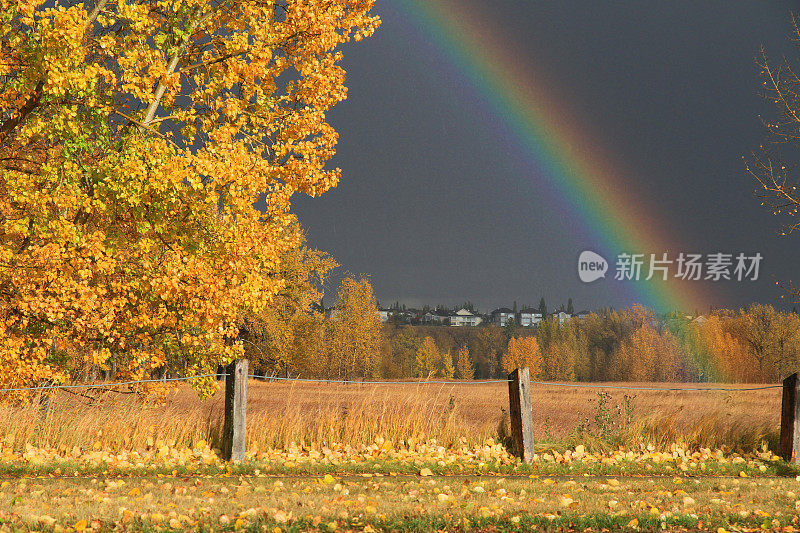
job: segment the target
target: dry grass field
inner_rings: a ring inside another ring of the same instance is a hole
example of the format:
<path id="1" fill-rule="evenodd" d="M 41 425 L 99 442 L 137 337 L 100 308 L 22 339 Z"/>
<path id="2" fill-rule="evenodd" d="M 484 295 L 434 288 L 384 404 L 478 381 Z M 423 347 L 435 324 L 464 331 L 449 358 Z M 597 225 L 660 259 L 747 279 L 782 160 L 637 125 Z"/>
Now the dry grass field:
<path id="1" fill-rule="evenodd" d="M 531 464 L 519 463 L 499 442 L 508 396 L 506 383 L 361 385 L 249 381 L 248 458 L 240 464 L 224 463 L 211 448 L 219 444 L 223 399 L 221 393 L 202 401 L 185 383 L 146 397 L 116 392 L 54 393 L 45 413 L 39 403 L 0 407 L 0 531 L 44 531 L 56 533 L 98 533 L 108 531 L 231 531 L 235 532 L 376 531 L 562 531 L 796 531 L 800 524 L 800 471 L 761 449 L 764 441 L 775 447 L 781 390 L 686 392 L 584 388 L 533 386 L 537 452 Z M 629 384 L 633 386 L 669 387 L 664 384 Z"/>
<path id="2" fill-rule="evenodd" d="M 379 436 L 392 441 L 434 439 L 447 446 L 463 439 L 475 444 L 502 433 L 501 422 L 509 403 L 506 383 L 462 384 L 347 385 L 249 381 L 248 424 L 249 446 L 283 448 L 292 443 L 321 446 L 335 443 L 370 444 Z M 688 446 L 726 446 L 747 451 L 759 447 L 764 440 L 774 447 L 778 436 L 781 390 L 690 392 L 603 389 L 599 382 L 590 388 L 533 385 L 535 432 L 538 442 L 593 445 L 601 440 L 631 446 L 641 443 L 663 447 L 678 442 Z M 46 418 L 38 404 L 0 407 L 0 434 L 5 446 L 20 450 L 27 444 L 38 446 L 99 446 L 110 449 L 129 449 L 146 446 L 149 441 L 173 442 L 177 446 L 190 446 L 201 440 L 218 444 L 223 402 L 221 393 L 201 401 L 186 383 L 164 391 L 159 400 L 144 400 L 136 395 L 94 391 L 86 394 L 94 399 L 62 391 L 52 395 Z M 624 385 L 660 387 L 697 385 L 632 383 Z M 746 388 L 745 384 L 719 387 Z"/>

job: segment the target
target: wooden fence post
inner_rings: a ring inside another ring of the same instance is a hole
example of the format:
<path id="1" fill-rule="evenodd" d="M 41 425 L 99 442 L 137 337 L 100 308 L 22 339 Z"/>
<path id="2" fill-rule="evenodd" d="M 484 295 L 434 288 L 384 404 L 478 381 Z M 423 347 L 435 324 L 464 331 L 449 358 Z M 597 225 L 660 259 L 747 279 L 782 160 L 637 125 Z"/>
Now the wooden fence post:
<path id="1" fill-rule="evenodd" d="M 781 417 L 780 450 L 780 454 L 786 461 L 793 462 L 797 462 L 800 457 L 800 390 L 800 380 L 798 380 L 798 374 L 794 373 L 783 380 L 783 387 Z"/>
<path id="2" fill-rule="evenodd" d="M 513 370 L 508 376 L 509 382 L 510 421 L 513 453 L 527 463 L 532 462 L 534 453 L 532 403 L 531 405 L 530 388 L 529 367 Z"/>
<path id="3" fill-rule="evenodd" d="M 224 460 L 233 461 L 240 461 L 244 458 L 246 446 L 246 417 L 247 395 L 247 381 L 249 366 L 249 359 L 236 359 L 226 367 L 225 392 L 225 405 L 222 442 L 222 454 Z"/>

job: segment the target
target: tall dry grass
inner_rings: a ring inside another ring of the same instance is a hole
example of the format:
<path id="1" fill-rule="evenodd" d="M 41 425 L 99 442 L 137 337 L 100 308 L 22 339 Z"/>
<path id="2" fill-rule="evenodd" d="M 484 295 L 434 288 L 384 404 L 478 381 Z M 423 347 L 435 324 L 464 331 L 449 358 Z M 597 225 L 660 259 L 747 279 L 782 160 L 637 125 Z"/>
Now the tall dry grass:
<path id="1" fill-rule="evenodd" d="M 288 447 L 291 443 L 316 447 L 341 443 L 354 446 L 373 443 L 378 436 L 394 442 L 436 440 L 445 446 L 465 439 L 474 445 L 496 436 L 508 404 L 507 387 L 504 383 L 472 385 L 349 385 L 298 383 L 268 383 L 250 380 L 248 404 L 248 447 L 259 449 Z M 596 390 L 541 386 L 533 387 L 535 435 L 540 442 L 558 446 L 581 443 L 596 446 L 652 444 L 662 449 L 676 442 L 689 446 L 728 447 L 746 450 L 758 448 L 763 440 L 775 444 L 779 425 L 780 389 L 733 392 L 679 392 L 637 391 L 632 399 L 625 400 L 626 391 L 610 391 L 602 407 Z M 0 406 L 0 440 L 20 452 L 27 445 L 73 448 L 98 446 L 109 450 L 140 449 L 159 441 L 189 447 L 201 440 L 219 445 L 223 402 L 221 393 L 202 401 L 187 385 L 180 385 L 156 400 L 115 393 L 88 393 L 93 399 L 61 391 L 51 395 L 46 415 L 38 403 Z M 598 421 L 598 412 L 604 408 L 606 416 Z"/>

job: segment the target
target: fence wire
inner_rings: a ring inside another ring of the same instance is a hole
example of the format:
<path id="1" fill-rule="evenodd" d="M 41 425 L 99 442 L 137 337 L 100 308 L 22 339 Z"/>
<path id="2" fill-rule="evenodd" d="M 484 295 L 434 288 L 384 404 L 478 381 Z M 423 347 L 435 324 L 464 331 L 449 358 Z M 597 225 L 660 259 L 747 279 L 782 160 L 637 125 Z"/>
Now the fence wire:
<path id="1" fill-rule="evenodd" d="M 555 386 L 581 388 L 634 390 L 663 391 L 717 391 L 728 392 L 762 390 L 782 387 L 781 384 L 768 385 L 753 387 L 730 388 L 718 387 L 652 387 L 617 385 L 608 385 L 592 383 L 586 383 L 580 384 L 574 383 L 536 381 L 530 381 L 531 384 L 550 386 Z M 474 384 L 507 383 L 511 380 L 505 379 L 466 381 L 428 380 L 418 381 L 376 381 L 342 380 L 303 378 L 293 378 L 273 376 L 258 376 L 254 375 L 249 377 L 270 381 L 285 381 L 308 382 L 353 384 L 403 385 L 418 384 L 472 385 Z"/>
<path id="2" fill-rule="evenodd" d="M 655 387 L 616 385 L 609 385 L 590 383 L 573 383 L 538 381 L 529 382 L 535 385 L 577 388 L 659 391 L 674 392 L 732 392 L 751 391 L 782 388 L 781 384 L 734 388 L 726 387 Z M 345 384 L 378 385 L 426 385 L 430 384 L 451 385 L 474 385 L 500 383 L 509 383 L 509 379 L 500 379 L 465 381 L 432 380 L 412 381 L 376 381 L 346 380 L 269 376 L 250 375 L 247 377 L 267 381 L 301 382 L 312 383 Z M 182 381 L 210 377 L 220 377 L 226 374 L 215 373 L 180 377 L 136 380 L 110 383 L 84 384 L 53 384 L 29 387 L 7 388 L 0 389 L 0 393 L 61 389 L 90 388 L 104 388 L 145 383 L 156 383 Z"/>
<path id="3" fill-rule="evenodd" d="M 728 392 L 749 391 L 771 389 L 784 387 L 780 384 L 768 385 L 753 387 L 728 388 L 720 387 L 653 387 L 614 385 L 569 383 L 547 382 L 531 381 L 531 384 L 580 388 L 618 389 L 625 390 L 669 391 L 717 391 Z"/>
<path id="4" fill-rule="evenodd" d="M 275 380 L 280 381 L 310 382 L 323 383 L 348 384 L 368 384 L 391 385 L 431 384 L 471 385 L 476 384 L 506 383 L 510 380 L 505 379 L 483 380 L 461 381 L 433 380 L 411 381 L 372 381 L 350 380 L 343 380 L 307 378 L 294 378 L 274 376 L 263 376 L 253 375 L 248 377 L 269 381 Z"/>

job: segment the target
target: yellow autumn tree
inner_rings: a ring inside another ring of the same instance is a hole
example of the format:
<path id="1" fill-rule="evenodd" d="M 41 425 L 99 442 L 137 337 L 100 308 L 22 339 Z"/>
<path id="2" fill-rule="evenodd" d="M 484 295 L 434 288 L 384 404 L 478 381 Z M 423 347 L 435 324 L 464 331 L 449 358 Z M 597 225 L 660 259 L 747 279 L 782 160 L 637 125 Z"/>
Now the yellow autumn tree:
<path id="1" fill-rule="evenodd" d="M 502 359 L 502 366 L 507 374 L 518 368 L 528 367 L 530 372 L 530 377 L 536 377 L 542 372 L 542 358 L 540 348 L 535 336 L 529 336 L 525 337 L 518 337 L 509 339 L 507 350 Z"/>
<path id="2" fill-rule="evenodd" d="M 318 358 L 318 347 L 312 344 L 310 340 L 319 338 L 320 332 L 311 330 L 315 328 L 324 331 L 325 326 L 319 304 L 323 295 L 323 286 L 329 271 L 339 265 L 327 254 L 304 246 L 305 238 L 298 225 L 294 224 L 286 230 L 299 234 L 300 246 L 282 254 L 280 276 L 285 282 L 270 304 L 257 313 L 244 316 L 240 324 L 240 337 L 246 357 L 251 360 L 251 367 L 254 371 L 275 372 L 285 371 L 300 374 L 313 373 L 314 359 Z"/>
<path id="3" fill-rule="evenodd" d="M 725 323 L 731 320 L 711 315 L 699 329 L 699 347 L 709 354 L 710 365 L 713 370 L 714 377 L 729 382 L 750 382 L 759 381 L 762 377 L 756 361 L 748 351 L 746 344 L 735 337 L 730 331 L 726 331 Z"/>
<path id="4" fill-rule="evenodd" d="M 622 381 L 676 381 L 679 376 L 679 366 L 680 356 L 679 349 L 676 339 L 667 331 L 661 333 L 649 324 L 645 323 L 628 338 L 622 342 L 614 355 L 614 368 L 617 373 L 615 379 Z"/>
<path id="5" fill-rule="evenodd" d="M 427 335 L 417 349 L 415 360 L 415 376 L 424 378 L 433 377 L 437 372 L 438 368 L 438 364 L 441 358 L 439 350 L 433 338 Z"/>
<path id="6" fill-rule="evenodd" d="M 571 381 L 575 379 L 575 371 L 577 360 L 583 352 L 578 333 L 578 327 L 575 321 L 568 321 L 561 323 L 556 319 L 545 319 L 539 323 L 537 330 L 537 341 L 540 347 L 542 356 L 542 374 L 545 379 Z"/>
<path id="7" fill-rule="evenodd" d="M 469 380 L 474 379 L 474 368 L 467 345 L 460 345 L 459 351 L 458 349 L 455 369 L 455 373 L 458 378 Z"/>
<path id="8" fill-rule="evenodd" d="M 446 352 L 441 352 L 440 365 L 440 375 L 445 378 L 450 379 L 454 377 L 455 373 L 455 367 L 452 354 L 449 350 Z"/>
<path id="9" fill-rule="evenodd" d="M 338 294 L 338 301 L 332 312 L 330 319 L 330 332 L 327 343 L 329 373 L 340 379 L 348 379 L 367 376 L 378 377 L 381 345 L 383 341 L 382 326 L 372 286 L 367 278 L 347 276 L 342 280 Z"/>
<path id="10" fill-rule="evenodd" d="M 337 133 L 326 120 L 328 110 L 346 97 L 339 45 L 371 35 L 380 21 L 369 13 L 374 0 L 235 1 L 231 0 L 101 0 L 79 3 L 56 0 L 0 0 L 0 365 L 2 386 L 21 386 L 69 378 L 69 370 L 87 361 L 102 368 L 113 364 L 124 378 L 139 378 L 178 353 L 190 372 L 205 373 L 242 352 L 235 341 L 239 317 L 260 311 L 282 288 L 281 255 L 298 245 L 297 236 L 284 230 L 292 221 L 289 202 L 296 191 L 315 196 L 336 185 L 341 172 L 325 167 L 335 150 Z"/>

